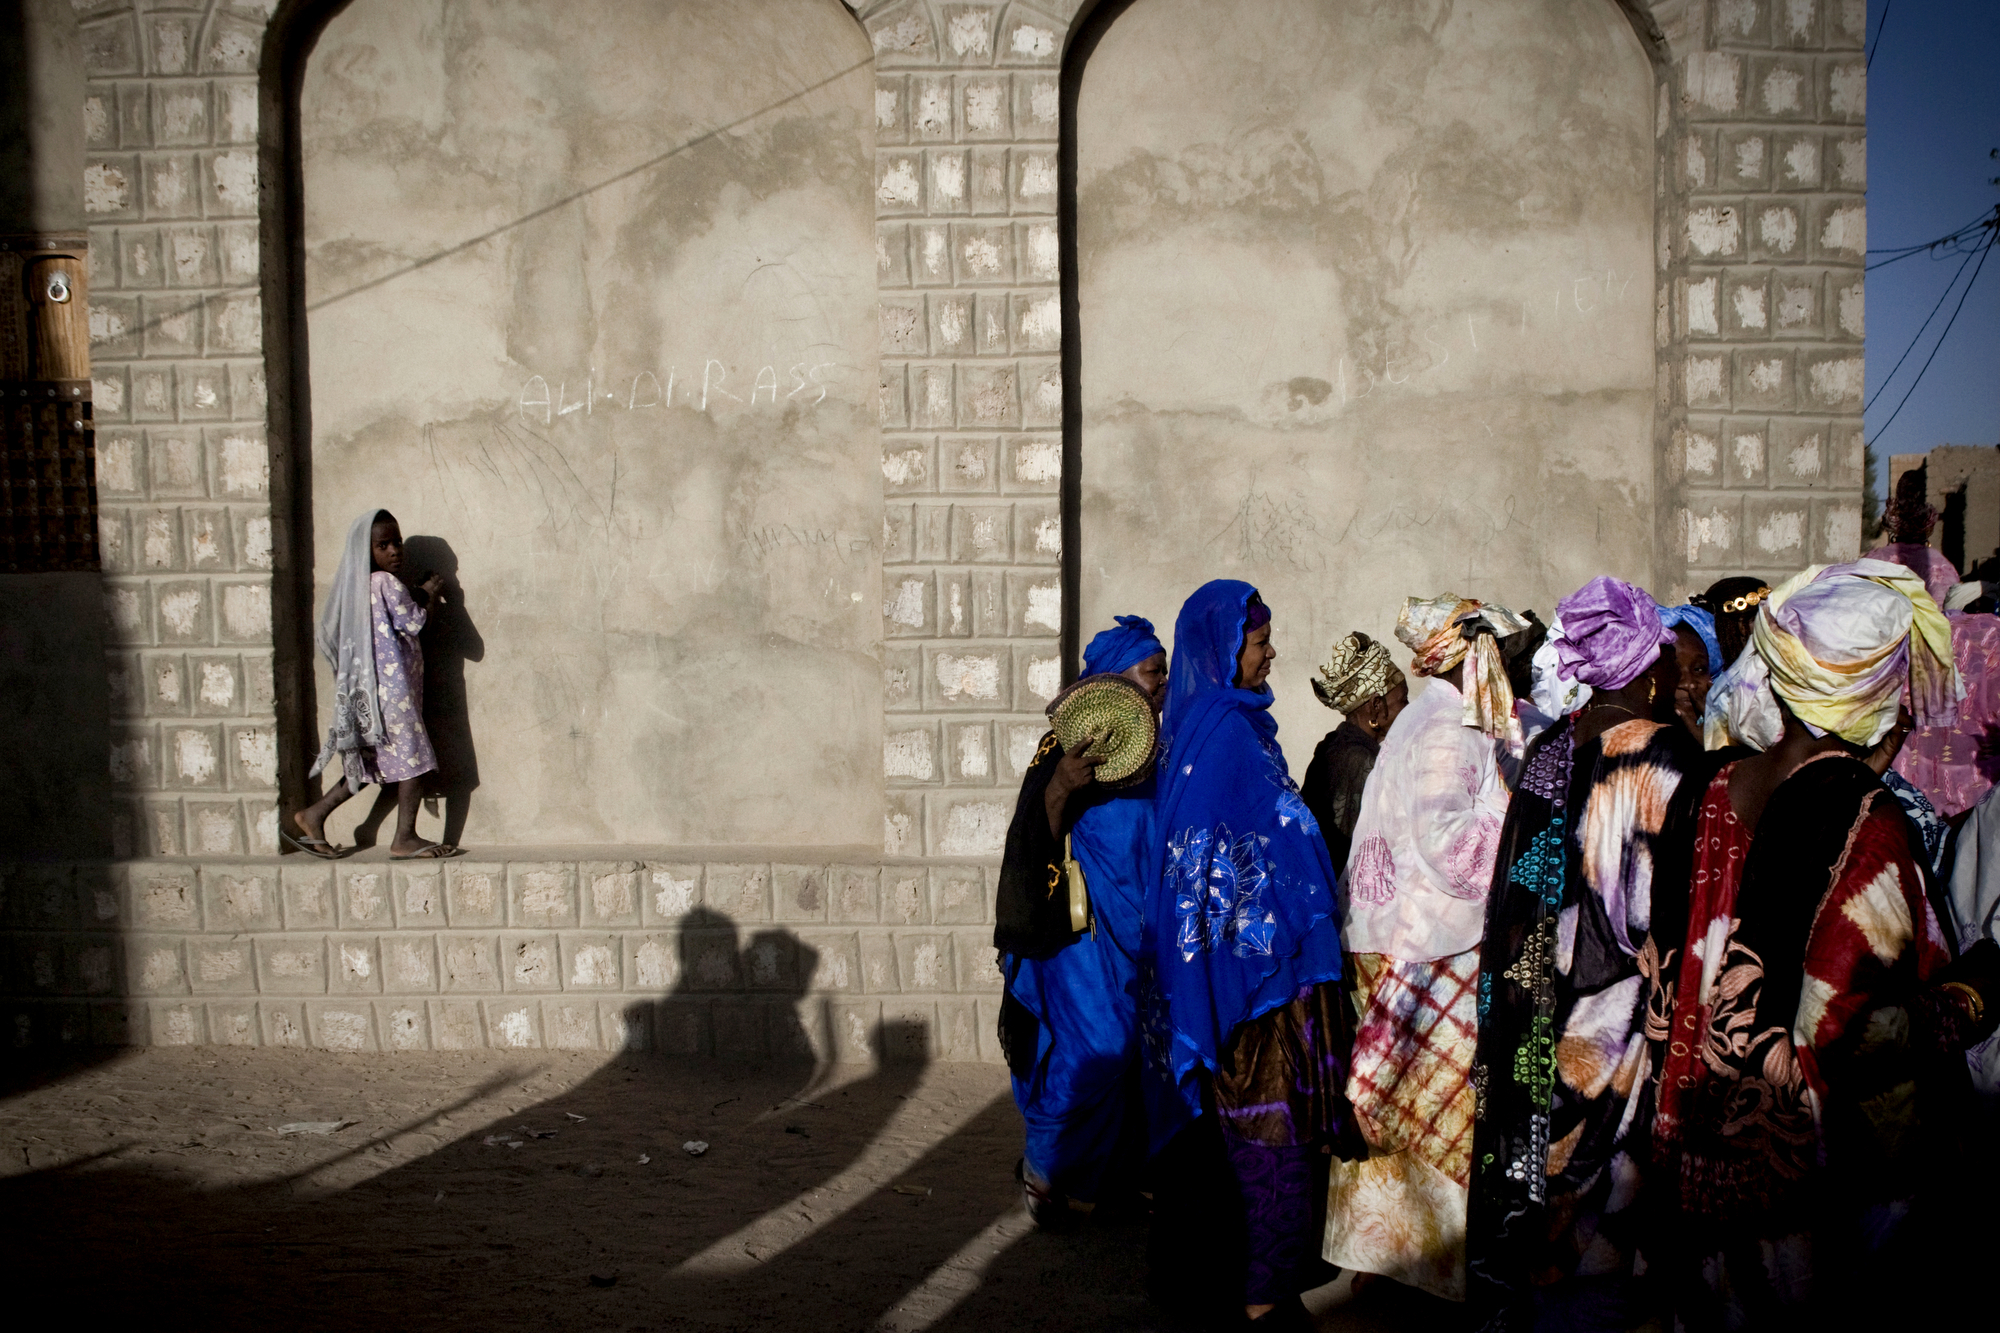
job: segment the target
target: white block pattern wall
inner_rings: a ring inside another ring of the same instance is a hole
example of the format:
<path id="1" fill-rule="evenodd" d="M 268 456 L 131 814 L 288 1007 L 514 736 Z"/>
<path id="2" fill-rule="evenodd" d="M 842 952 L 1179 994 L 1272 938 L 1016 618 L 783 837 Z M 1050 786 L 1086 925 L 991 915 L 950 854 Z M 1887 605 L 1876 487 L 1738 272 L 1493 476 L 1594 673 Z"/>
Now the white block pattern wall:
<path id="1" fill-rule="evenodd" d="M 735 858 L 330 865 L 275 854 L 276 747 L 312 743 L 276 733 L 272 664 L 273 532 L 259 254 L 258 67 L 273 5 L 76 0 L 86 56 L 95 392 L 115 736 L 109 760 L 119 795 L 114 864 L 0 866 L 2 1039 L 15 1043 L 270 1043 L 353 1049 L 536 1045 L 766 1056 L 803 1044 L 826 1058 L 867 1059 L 877 1023 L 895 1037 L 886 1055 L 996 1060 L 989 901 L 1014 787 L 1060 680 L 1060 341 L 1056 174 L 1061 54 L 1081 4 L 878 2 L 855 7 L 876 50 L 884 489 L 885 771 L 891 787 L 882 858 L 862 864 L 797 864 L 776 848 Z M 1661 58 L 1658 128 L 1658 583 L 1684 589 L 1736 570 L 1780 575 L 1810 560 L 1851 557 L 1859 538 L 1865 0 L 1632 0 Z"/>
<path id="2" fill-rule="evenodd" d="M 1689 592 L 1731 573 L 1753 573 L 1774 581 L 1809 563 L 1850 560 L 1860 552 L 1861 526 L 1866 150 L 1865 0 L 1717 0 L 1685 17 L 1705 24 L 1704 39 L 1680 49 L 1661 121 L 1663 222 L 1661 248 L 1661 582 Z"/>
<path id="3" fill-rule="evenodd" d="M 82 111 L 89 153 L 84 195 L 91 242 L 91 327 L 102 550 L 114 735 L 109 762 L 122 799 L 114 815 L 114 848 L 118 855 L 275 855 L 278 746 L 273 704 L 271 574 L 274 562 L 260 273 L 257 69 L 269 6 L 78 3 L 88 84 Z"/>

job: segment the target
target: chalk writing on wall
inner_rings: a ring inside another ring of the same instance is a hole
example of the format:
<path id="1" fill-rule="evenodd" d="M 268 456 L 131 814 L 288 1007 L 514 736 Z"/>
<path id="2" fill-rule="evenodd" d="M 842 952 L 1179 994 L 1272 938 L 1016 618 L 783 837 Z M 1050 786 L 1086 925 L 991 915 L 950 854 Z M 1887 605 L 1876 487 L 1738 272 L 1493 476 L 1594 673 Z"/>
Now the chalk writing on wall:
<path id="1" fill-rule="evenodd" d="M 635 411 L 684 404 L 703 412 L 732 403 L 748 408 L 796 401 L 802 407 L 821 403 L 843 367 L 838 363 L 801 360 L 789 366 L 781 379 L 777 364 L 761 365 L 747 385 L 719 359 L 705 357 L 699 374 L 685 373 L 670 364 L 663 373 L 642 370 L 629 378 L 599 375 L 594 369 L 584 374 L 580 386 L 568 378 L 557 378 L 552 389 L 549 378 L 536 373 L 524 382 L 516 402 L 523 424 L 551 425 L 568 416 L 590 417 L 600 411 Z"/>
<path id="2" fill-rule="evenodd" d="M 1510 308 L 1503 319 L 1492 303 L 1475 310 L 1439 317 L 1397 340 L 1401 346 L 1378 355 L 1379 370 L 1360 360 L 1335 359 L 1332 382 L 1315 378 L 1295 378 L 1284 387 L 1292 409 L 1321 404 L 1332 394 L 1342 404 L 1367 398 L 1378 388 L 1399 387 L 1445 366 L 1452 361 L 1452 346 L 1459 345 L 1461 356 L 1481 353 L 1481 330 L 1486 329 L 1486 347 L 1502 346 L 1531 336 L 1531 331 L 1560 332 L 1575 324 L 1592 324 L 1601 310 L 1623 307 L 1633 275 L 1606 270 L 1602 277 L 1592 274 L 1552 284 L 1546 311 L 1539 301 L 1519 301 L 1518 329 L 1507 329 L 1515 322 Z"/>

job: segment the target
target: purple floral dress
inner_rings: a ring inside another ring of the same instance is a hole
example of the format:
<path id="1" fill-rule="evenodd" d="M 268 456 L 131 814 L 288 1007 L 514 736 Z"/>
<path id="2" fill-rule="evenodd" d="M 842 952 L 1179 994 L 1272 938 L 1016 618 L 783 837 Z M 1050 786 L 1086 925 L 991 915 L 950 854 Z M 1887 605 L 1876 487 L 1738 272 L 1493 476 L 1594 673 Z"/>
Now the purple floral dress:
<path id="1" fill-rule="evenodd" d="M 426 621 L 426 610 L 418 605 L 403 582 L 393 574 L 378 570 L 370 575 L 370 598 L 378 703 L 386 734 L 385 745 L 345 753 L 345 769 L 350 789 L 376 783 L 394 783 L 435 770 L 438 764 L 423 721 L 423 657 L 418 637 Z"/>

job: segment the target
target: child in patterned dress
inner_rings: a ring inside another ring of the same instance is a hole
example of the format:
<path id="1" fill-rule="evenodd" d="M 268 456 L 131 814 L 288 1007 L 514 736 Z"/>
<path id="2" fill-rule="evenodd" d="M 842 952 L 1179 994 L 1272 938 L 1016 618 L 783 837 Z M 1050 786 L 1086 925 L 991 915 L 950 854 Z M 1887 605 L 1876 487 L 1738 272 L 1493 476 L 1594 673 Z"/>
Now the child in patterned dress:
<path id="1" fill-rule="evenodd" d="M 440 859 L 460 854 L 460 849 L 419 839 L 414 826 L 425 776 L 438 765 L 422 716 L 423 662 L 419 638 L 431 599 L 439 597 L 443 576 L 433 573 L 418 586 L 422 602 L 404 581 L 403 539 L 397 521 L 387 510 L 375 510 L 357 519 L 322 615 L 318 643 L 335 670 L 335 721 L 312 773 L 317 773 L 338 754 L 344 775 L 318 802 L 292 817 L 296 828 L 282 829 L 287 843 L 322 859 L 343 854 L 324 839 L 325 819 L 365 785 L 396 785 L 398 816 L 391 859 Z M 365 613 L 360 576 L 366 572 Z"/>

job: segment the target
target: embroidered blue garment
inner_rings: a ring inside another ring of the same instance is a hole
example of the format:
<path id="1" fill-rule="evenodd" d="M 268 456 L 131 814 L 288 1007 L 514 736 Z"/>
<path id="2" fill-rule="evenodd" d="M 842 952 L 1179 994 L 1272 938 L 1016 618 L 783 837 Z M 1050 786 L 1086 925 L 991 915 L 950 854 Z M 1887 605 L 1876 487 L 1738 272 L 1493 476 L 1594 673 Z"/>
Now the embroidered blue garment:
<path id="1" fill-rule="evenodd" d="M 1725 666 L 1713 616 L 1708 610 L 1688 604 L 1673 606 L 1659 606 L 1658 611 L 1662 624 L 1669 629 L 1684 625 L 1694 631 L 1701 640 L 1706 650 L 1711 677 L 1721 676 Z"/>
<path id="2" fill-rule="evenodd" d="M 1219 579 L 1195 591 L 1179 614 L 1162 733 L 1163 754 L 1156 808 L 1157 833 L 1147 877 L 1148 1055 L 1172 1081 L 1189 1116 L 1200 1115 L 1196 1070 L 1213 1069 L 1236 1028 L 1292 1000 L 1303 988 L 1342 976 L 1334 870 L 1316 822 L 1301 799 L 1278 746 L 1269 687 L 1247 690 L 1234 685 L 1252 585 Z M 1155 1123 L 1152 1142 L 1159 1147 L 1178 1125 Z"/>
<path id="3" fill-rule="evenodd" d="M 1094 917 L 1094 929 L 1047 959 L 1003 960 L 1011 994 L 1040 1020 L 1034 1071 L 1028 1078 L 1013 1078 L 1013 1091 L 1027 1128 L 1024 1155 L 1033 1174 L 1068 1196 L 1092 1202 L 1123 1140 L 1138 1148 L 1135 1108 L 1139 1054 L 1136 1016 L 1138 956 L 1141 942 L 1142 876 L 1154 840 L 1153 777 L 1088 805 L 1070 829 L 1071 850 L 1083 868 Z M 1085 652 L 1083 674 L 1119 673 L 1164 651 L 1149 620 L 1121 615 L 1115 628 L 1096 635 Z"/>

